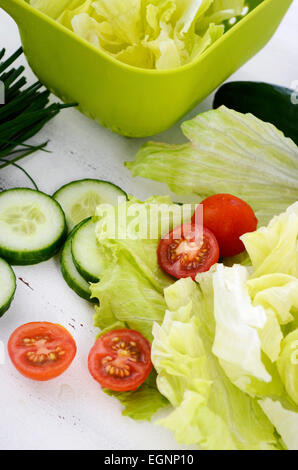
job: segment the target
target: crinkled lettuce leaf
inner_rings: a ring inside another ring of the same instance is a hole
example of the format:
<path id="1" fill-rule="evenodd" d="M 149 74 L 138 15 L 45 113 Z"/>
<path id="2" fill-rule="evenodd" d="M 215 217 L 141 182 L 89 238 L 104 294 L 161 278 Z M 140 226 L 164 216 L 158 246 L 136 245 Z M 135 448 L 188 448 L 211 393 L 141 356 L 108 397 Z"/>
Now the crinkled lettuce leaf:
<path id="1" fill-rule="evenodd" d="M 97 222 L 96 233 L 98 241 L 98 246 L 102 256 L 104 265 L 103 274 L 99 283 L 91 285 L 92 296 L 99 299 L 100 304 L 96 310 L 94 319 L 95 323 L 103 332 L 120 327 L 128 327 L 136 330 L 143 334 L 148 340 L 152 341 L 152 328 L 153 322 L 162 323 L 166 307 L 163 292 L 164 288 L 169 286 L 174 280 L 159 267 L 157 256 L 157 248 L 160 238 L 175 226 L 180 225 L 184 207 L 172 203 L 171 199 L 167 197 L 152 197 L 143 203 L 133 198 L 115 207 L 109 205 L 109 216 L 105 214 L 104 206 L 99 206 L 96 213 Z M 189 210 L 182 220 L 189 221 L 193 210 Z M 116 225 L 119 229 L 115 235 L 110 229 Z M 138 229 L 145 226 L 144 233 Z M 114 234 L 117 238 L 111 238 Z"/>
<path id="2" fill-rule="evenodd" d="M 287 138 L 271 124 L 263 122 L 252 115 L 240 113 L 223 107 L 203 113 L 191 120 L 183 123 L 182 131 L 191 142 L 180 145 L 172 145 L 154 142 L 149 142 L 140 149 L 133 162 L 125 163 L 134 176 L 139 176 L 167 183 L 171 190 L 178 194 L 189 194 L 204 198 L 217 193 L 231 193 L 247 201 L 255 211 L 261 225 L 266 225 L 274 215 L 282 212 L 289 206 L 298 200 L 298 148 L 291 139 Z M 289 234 L 290 253 L 294 235 Z M 290 266 L 294 265 L 291 259 Z"/>
<path id="3" fill-rule="evenodd" d="M 253 299 L 255 305 L 261 305 L 265 308 L 270 308 L 274 310 L 280 325 L 288 324 L 294 320 L 294 310 L 298 311 L 298 280 L 296 277 L 281 273 L 275 273 L 271 274 L 265 274 L 259 277 L 254 277 L 254 273 L 247 283 L 250 295 Z"/>
<path id="4" fill-rule="evenodd" d="M 153 330 L 152 359 L 158 374 L 157 382 L 159 390 L 170 402 L 175 409 L 159 422 L 174 433 L 179 443 L 199 445 L 203 449 L 271 449 L 280 448 L 274 432 L 274 428 L 261 409 L 257 402 L 234 386 L 224 372 L 218 360 L 211 352 L 215 333 L 215 323 L 213 313 L 212 274 L 208 273 L 201 276 L 199 285 L 190 279 L 181 279 L 165 290 L 165 297 L 168 309 L 162 325 L 154 324 Z"/>
<path id="5" fill-rule="evenodd" d="M 276 273 L 288 274 L 297 278 L 298 276 L 298 202 L 295 202 L 283 213 L 273 218 L 267 227 L 262 227 L 256 231 L 243 235 L 241 238 L 250 257 L 254 270 L 253 277 L 256 278 L 262 275 Z M 297 182 L 298 178 L 295 183 L 298 189 Z M 282 200 L 283 194 L 280 195 Z"/>
<path id="6" fill-rule="evenodd" d="M 298 450 L 298 413 L 288 409 L 283 406 L 279 401 L 275 401 L 269 398 L 267 398 L 259 401 L 260 405 L 265 413 L 276 428 L 279 433 L 282 437 L 283 441 L 289 450 Z"/>
<path id="7" fill-rule="evenodd" d="M 286 390 L 288 394 L 298 407 L 298 328 L 285 337 L 282 342 L 281 353 L 278 359 L 277 364 L 278 370 L 281 377 L 285 385 Z"/>
<path id="8" fill-rule="evenodd" d="M 265 310 L 259 306 L 253 306 L 246 286 L 246 282 L 248 278 L 248 271 L 244 266 L 236 265 L 230 268 L 218 264 L 213 275 L 214 307 L 214 315 L 216 323 L 216 328 L 214 342 L 212 350 L 219 360 L 223 368 L 234 383 L 241 388 L 243 387 L 236 381 L 240 379 L 246 381 L 250 376 L 268 383 L 271 381 L 271 376 L 267 371 L 262 361 L 261 354 L 261 342 L 257 330 L 264 328 L 267 320 Z"/>
<path id="9" fill-rule="evenodd" d="M 282 325 L 288 325 L 288 332 L 295 327 L 295 320 L 298 316 L 298 254 L 298 203 L 296 202 L 280 215 L 274 217 L 266 227 L 262 227 L 254 232 L 246 234 L 242 238 L 253 265 L 253 270 L 247 286 L 254 305 L 263 307 L 267 314 L 267 323 L 260 333 L 262 344 L 262 349 L 274 363 L 279 357 L 281 341 L 283 337 Z"/>
<path id="10" fill-rule="evenodd" d="M 164 288 L 173 283 L 173 279 L 168 276 L 159 266 L 157 260 L 157 248 L 160 238 L 172 228 L 181 223 L 181 219 L 188 223 L 194 210 L 183 211 L 183 206 L 173 204 L 169 197 L 152 197 L 143 203 L 131 197 L 128 201 L 125 200 L 117 206 L 103 205 L 97 207 L 95 219 L 98 248 L 103 258 L 103 274 L 99 283 L 91 285 L 92 296 L 98 298 L 100 303 L 94 317 L 94 324 L 101 329 L 101 335 L 113 329 L 130 328 L 138 331 L 152 342 L 152 326 L 154 322 L 161 323 L 164 317 L 166 305 L 163 293 Z M 108 394 L 118 399 L 124 407 L 123 414 L 137 420 L 144 419 L 149 420 L 158 409 L 167 405 L 169 401 L 157 390 L 154 371 L 147 381 L 135 392 L 118 393 L 105 390 Z M 144 232 L 139 228 L 145 227 Z"/>
<path id="11" fill-rule="evenodd" d="M 277 339 L 273 336 L 268 340 L 270 344 L 278 342 L 278 350 L 282 336 L 278 322 L 276 331 L 270 327 L 271 311 L 266 309 L 259 305 L 253 305 L 247 286 L 249 272 L 246 267 L 239 265 L 228 267 L 219 264 L 211 270 L 212 282 L 213 304 L 212 309 L 214 313 L 215 325 L 215 332 L 212 350 L 226 374 L 234 385 L 253 396 L 282 396 L 284 388 L 276 368 L 272 363 L 262 352 L 266 352 L 268 327 L 271 335 L 277 335 Z M 202 275 L 197 275 L 197 281 L 202 283 Z"/>
<path id="12" fill-rule="evenodd" d="M 267 317 L 267 321 L 263 329 L 259 330 L 262 345 L 262 349 L 273 363 L 277 360 L 279 356 L 281 348 L 281 342 L 283 338 L 282 326 L 287 324 L 289 328 L 295 327 L 295 311 L 298 318 L 298 279 L 293 276 L 276 273 L 259 276 L 258 278 L 253 278 L 247 281 L 247 286 L 254 305 L 263 306 L 266 312 Z"/>
<path id="13" fill-rule="evenodd" d="M 298 442 L 294 432 L 295 426 L 297 435 L 298 399 L 298 331 L 297 327 L 298 309 L 297 248 L 298 227 L 297 222 L 298 206 L 296 202 L 279 216 L 275 216 L 268 226 L 243 236 L 247 249 L 252 261 L 253 269 L 235 265 L 231 268 L 219 266 L 210 274 L 213 279 L 214 311 L 216 326 L 216 333 L 213 348 L 213 352 L 219 359 L 225 373 L 235 385 L 252 396 L 261 398 L 262 407 L 288 447 L 297 448 Z M 243 319 L 246 328 L 253 329 L 255 334 L 243 337 L 238 325 L 243 326 Z M 260 368 L 260 360 L 270 377 L 270 382 L 256 373 Z M 248 353 L 248 362 L 244 353 Z M 196 279 L 200 282 L 200 276 Z"/>
<path id="14" fill-rule="evenodd" d="M 141 0 L 95 0 L 92 5 L 98 16 L 110 24 L 114 32 L 115 37 L 117 37 L 122 44 L 133 44 L 140 41 L 142 33 L 141 11 L 142 5 Z"/>
<path id="15" fill-rule="evenodd" d="M 227 20 L 241 15 L 244 7 L 245 3 L 238 0 L 214 0 L 211 4 L 209 8 L 204 16 L 198 23 L 197 27 L 200 31 L 208 27 L 209 23 L 220 24 Z"/>
<path id="16" fill-rule="evenodd" d="M 225 29 L 224 22 L 228 19 L 242 14 L 244 0 L 94 0 L 31 0 L 30 4 L 52 17 L 84 39 L 122 62 L 138 67 L 163 70 L 175 68 L 190 62 L 201 54 L 220 37 L 224 34 Z"/>
<path id="17" fill-rule="evenodd" d="M 83 0 L 55 0 L 57 1 L 49 0 L 30 0 L 30 4 L 35 8 L 41 11 L 47 15 L 54 19 L 58 19 L 61 14 L 67 9 L 71 10 L 76 8 L 82 5 Z"/>

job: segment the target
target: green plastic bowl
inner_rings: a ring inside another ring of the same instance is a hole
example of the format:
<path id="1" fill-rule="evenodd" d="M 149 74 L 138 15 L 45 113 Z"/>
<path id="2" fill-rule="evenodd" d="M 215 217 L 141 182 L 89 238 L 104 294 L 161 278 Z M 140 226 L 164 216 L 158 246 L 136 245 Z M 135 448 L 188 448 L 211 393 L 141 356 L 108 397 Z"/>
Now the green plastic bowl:
<path id="1" fill-rule="evenodd" d="M 176 122 L 191 109 L 200 102 L 265 45 L 274 33 L 293 0 L 265 0 L 232 28 L 195 61 L 179 68 L 167 71 L 160 71 L 140 69 L 121 63 L 93 46 L 50 18 L 30 6 L 23 0 L 0 0 L 0 6 L 12 16 L 18 25 L 25 54 L 31 67 L 42 83 L 65 102 L 77 102 L 81 111 L 101 124 L 122 135 L 134 137 L 146 137 L 164 131 Z"/>

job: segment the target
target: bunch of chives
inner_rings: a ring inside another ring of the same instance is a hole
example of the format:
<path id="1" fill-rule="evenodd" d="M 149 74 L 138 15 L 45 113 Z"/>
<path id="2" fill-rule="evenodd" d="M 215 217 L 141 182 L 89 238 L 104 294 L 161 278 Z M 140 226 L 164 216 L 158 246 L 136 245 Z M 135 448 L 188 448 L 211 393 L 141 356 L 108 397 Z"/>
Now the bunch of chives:
<path id="1" fill-rule="evenodd" d="M 23 52 L 21 48 L 4 61 L 5 49 L 0 50 L 0 85 L 4 88 L 5 100 L 4 104 L 0 104 L 0 162 L 0 170 L 10 165 L 15 165 L 16 162 L 39 150 L 44 150 L 48 142 L 44 142 L 38 145 L 30 145 L 26 143 L 33 136 L 49 121 L 53 118 L 64 108 L 74 106 L 74 104 L 66 104 L 55 103 L 49 104 L 49 100 L 50 92 L 43 88 L 42 84 L 38 82 L 26 87 L 26 79 L 23 75 L 24 67 L 20 66 L 15 68 L 11 65 L 21 56 Z"/>

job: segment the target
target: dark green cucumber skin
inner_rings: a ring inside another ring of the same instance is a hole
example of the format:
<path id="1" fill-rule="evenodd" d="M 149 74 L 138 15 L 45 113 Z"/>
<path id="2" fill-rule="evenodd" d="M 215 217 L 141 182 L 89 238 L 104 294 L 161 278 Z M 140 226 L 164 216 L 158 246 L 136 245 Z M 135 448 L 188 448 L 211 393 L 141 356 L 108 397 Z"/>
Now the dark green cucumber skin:
<path id="1" fill-rule="evenodd" d="M 68 286 L 79 296 L 85 300 L 86 300 L 92 303 L 98 303 L 96 299 L 90 299 L 91 291 L 89 295 L 81 288 L 73 283 L 71 276 L 69 276 L 67 269 L 66 271 L 63 264 L 61 262 L 61 271 L 64 279 Z"/>
<path id="2" fill-rule="evenodd" d="M 54 243 L 49 246 L 39 250 L 26 252 L 26 251 L 21 252 L 7 249 L 5 246 L 0 246 L 0 256 L 4 259 L 10 264 L 16 266 L 34 265 L 48 260 L 58 253 L 61 247 L 64 243 L 67 237 L 68 232 L 64 213 L 60 205 L 57 201 L 47 194 L 40 191 L 35 190 L 31 190 L 37 192 L 46 196 L 52 200 L 55 205 L 59 208 L 63 217 L 64 224 L 63 229 L 59 238 Z M 1 192 L 1 195 L 10 191 L 25 190 L 29 190 L 28 188 L 15 188 L 7 190 Z"/>
<path id="3" fill-rule="evenodd" d="M 0 246 L 0 257 L 3 257 L 10 265 L 18 266 L 35 265 L 48 260 L 57 254 L 65 241 L 67 236 L 67 228 L 64 231 L 54 244 L 41 250 L 25 253 L 27 252 L 16 252 L 8 250 L 5 248 Z"/>
<path id="4" fill-rule="evenodd" d="M 87 282 L 94 283 L 98 283 L 100 279 L 92 275 L 88 272 L 83 269 L 82 268 L 78 263 L 77 264 L 74 258 L 74 263 L 77 269 L 80 274 Z"/>
<path id="5" fill-rule="evenodd" d="M 72 290 L 78 295 L 82 298 L 92 303 L 98 303 L 97 299 L 94 299 L 90 298 L 91 292 L 89 294 L 82 288 L 77 284 L 74 283 L 72 278 L 69 274 L 67 270 L 65 269 L 63 261 L 63 250 L 61 256 L 60 261 L 60 265 L 62 274 L 65 281 Z M 76 226 L 74 228 L 69 235 L 65 243 L 71 242 L 71 240 L 76 231 L 87 221 L 85 220 L 81 222 Z"/>
<path id="6" fill-rule="evenodd" d="M 14 293 L 10 300 L 6 305 L 1 308 L 0 309 L 0 318 L 7 312 L 10 307 L 14 297 L 15 293 L 14 291 Z"/>
<path id="7" fill-rule="evenodd" d="M 263 121 L 271 123 L 284 133 L 285 136 L 291 138 L 298 146 L 298 104 L 293 104 L 291 100 L 294 90 L 271 84 L 260 82 L 254 82 L 240 81 L 238 82 L 230 82 L 225 84 L 219 88 L 215 95 L 213 106 L 214 110 L 222 105 L 242 113 L 250 113 Z"/>
<path id="8" fill-rule="evenodd" d="M 126 192 L 121 188 L 117 185 L 108 181 L 95 179 L 89 178 L 84 178 L 86 179 L 79 180 L 75 180 L 65 184 L 58 189 L 53 195 L 52 197 L 56 199 L 57 196 L 60 192 L 61 191 L 67 187 L 72 185 L 74 183 L 93 182 L 102 183 L 113 186 L 121 192 L 122 192 L 124 197 L 126 197 L 127 200 L 128 198 L 128 196 Z"/>
<path id="9" fill-rule="evenodd" d="M 9 301 L 4 305 L 1 307 L 0 308 L 0 318 L 7 312 L 10 307 L 15 295 L 16 289 L 16 277 L 14 272 L 10 265 L 9 267 L 13 275 L 14 281 L 14 290 Z"/>
<path id="10" fill-rule="evenodd" d="M 76 261 L 75 257 L 73 255 L 73 260 L 76 267 L 76 268 L 81 276 L 88 282 L 93 283 L 97 283 L 99 282 L 99 278 L 96 277 L 91 274 L 82 268 Z M 79 224 L 81 226 L 88 222 L 93 218 L 91 217 L 90 217 L 86 219 Z"/>

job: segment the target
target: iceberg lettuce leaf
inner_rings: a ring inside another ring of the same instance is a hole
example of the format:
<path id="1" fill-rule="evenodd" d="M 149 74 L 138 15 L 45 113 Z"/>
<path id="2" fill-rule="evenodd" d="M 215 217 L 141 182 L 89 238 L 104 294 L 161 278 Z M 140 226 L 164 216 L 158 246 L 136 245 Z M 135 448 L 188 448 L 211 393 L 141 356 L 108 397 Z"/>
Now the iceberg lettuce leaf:
<path id="1" fill-rule="evenodd" d="M 189 194 L 204 198 L 217 193 L 231 193 L 247 201 L 255 211 L 261 225 L 267 224 L 276 213 L 281 213 L 298 199 L 298 147 L 271 124 L 263 122 L 252 115 L 239 113 L 224 107 L 203 113 L 191 120 L 183 123 L 182 130 L 191 142 L 180 145 L 171 145 L 154 142 L 149 142 L 140 149 L 133 162 L 127 162 L 126 166 L 131 170 L 133 176 L 139 176 L 167 183 L 171 190 L 178 194 Z M 293 234 L 288 243 L 293 241 Z"/>
<path id="2" fill-rule="evenodd" d="M 200 31 L 207 29 L 210 23 L 220 24 L 227 20 L 241 15 L 243 11 L 245 4 L 245 0 L 214 0 L 207 11 L 203 17 L 198 20 L 197 29 Z"/>
<path id="3" fill-rule="evenodd" d="M 49 0 L 30 0 L 30 4 L 35 8 L 38 9 L 47 15 L 54 19 L 58 19 L 59 16 L 66 10 L 76 9 L 78 7 L 82 4 L 84 0 L 61 0 L 57 1 Z"/>
<path id="4" fill-rule="evenodd" d="M 256 278 L 263 275 L 276 273 L 285 274 L 298 277 L 298 202 L 296 202 L 288 208 L 287 211 L 272 219 L 267 227 L 262 227 L 256 231 L 243 235 L 241 238 L 250 257 L 254 270 L 253 277 Z"/>
<path id="5" fill-rule="evenodd" d="M 253 306 L 246 286 L 246 282 L 248 278 L 248 273 L 245 267 L 239 265 L 235 265 L 231 268 L 218 265 L 213 275 L 214 305 L 214 315 L 216 323 L 216 331 L 212 351 L 219 360 L 223 368 L 233 383 L 234 383 L 245 390 L 245 383 L 252 377 L 267 382 L 271 382 L 271 377 L 265 368 L 261 356 L 261 342 L 257 330 L 263 328 L 266 323 L 266 314 L 264 309 L 259 306 Z M 243 385 L 239 384 L 239 380 L 244 381 Z"/>
<path id="6" fill-rule="evenodd" d="M 105 332 L 119 322 L 123 325 L 139 331 L 148 339 L 152 341 L 152 328 L 153 322 L 162 323 L 166 307 L 163 292 L 164 288 L 173 283 L 173 279 L 164 272 L 159 266 L 157 258 L 157 248 L 160 238 L 175 226 L 180 225 L 183 214 L 183 206 L 173 204 L 169 197 L 153 197 L 142 203 L 133 198 L 115 207 L 109 205 L 110 212 L 108 217 L 103 209 L 106 206 L 99 206 L 96 213 L 97 222 L 96 231 L 99 249 L 103 259 L 104 271 L 99 283 L 91 285 L 92 296 L 99 299 L 100 305 L 96 307 L 95 324 Z M 192 209 L 186 216 L 185 221 L 189 221 L 192 214 Z M 116 225 L 117 233 L 113 232 Z M 144 232 L 139 228 L 143 226 Z"/>
<path id="7" fill-rule="evenodd" d="M 113 29 L 115 35 L 123 44 L 132 45 L 138 42 L 141 38 L 142 33 L 141 0 L 122 0 L 95 0 L 92 4 L 98 16 L 101 17 L 110 24 Z"/>
<path id="8" fill-rule="evenodd" d="M 212 347 L 215 331 L 215 323 L 213 315 L 212 273 L 200 276 L 199 286 L 189 278 L 180 280 L 165 290 L 165 296 L 168 308 L 162 325 L 154 324 L 153 331 L 152 359 L 158 374 L 157 382 L 160 392 L 168 398 L 174 409 L 168 416 L 160 421 L 162 425 L 174 432 L 178 441 L 187 444 L 195 444 L 204 449 L 273 449 L 279 446 L 273 427 L 262 411 L 258 403 L 233 385 L 225 374 L 217 359 L 212 353 Z"/>
<path id="9" fill-rule="evenodd" d="M 285 337 L 282 342 L 281 351 L 280 355 L 277 362 L 277 367 L 286 389 L 287 393 L 298 407 L 298 328 Z"/>
<path id="10" fill-rule="evenodd" d="M 197 57 L 223 34 L 225 30 L 224 21 L 238 13 L 244 0 L 96 0 L 30 0 L 31 5 L 52 17 L 90 43 L 119 60 L 127 64 L 138 67 L 163 70 L 175 68 L 188 63 Z"/>
<path id="11" fill-rule="evenodd" d="M 249 273 L 245 266 L 235 265 L 231 267 L 226 267 L 218 264 L 211 273 L 212 277 L 212 285 L 214 300 L 213 307 L 215 322 L 215 332 L 212 350 L 226 374 L 234 385 L 253 396 L 282 396 L 284 388 L 276 368 L 272 363 L 262 352 L 266 352 L 269 358 L 272 349 L 280 351 L 280 342 L 283 336 L 278 323 L 274 314 L 272 319 L 271 310 L 265 309 L 261 306 L 254 306 L 248 292 L 247 281 Z M 202 282 L 203 274 L 197 277 L 198 282 Z M 274 337 L 267 337 L 269 331 Z"/>
<path id="12" fill-rule="evenodd" d="M 267 398 L 259 401 L 260 405 L 281 436 L 289 451 L 290 450 L 298 450 L 298 435 L 297 431 L 298 427 L 298 413 L 291 410 L 285 409 L 279 401 L 275 401 L 269 398 Z"/>
<path id="13" fill-rule="evenodd" d="M 261 305 L 265 308 L 270 308 L 274 310 L 280 325 L 285 325 L 294 320 L 293 314 L 294 310 L 298 310 L 298 279 L 295 277 L 290 275 L 279 273 L 274 273 L 272 274 L 266 274 L 259 277 L 253 277 L 247 281 L 248 289 L 255 305 Z"/>

